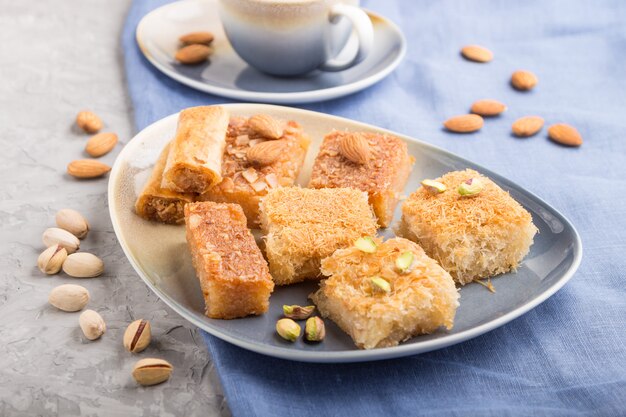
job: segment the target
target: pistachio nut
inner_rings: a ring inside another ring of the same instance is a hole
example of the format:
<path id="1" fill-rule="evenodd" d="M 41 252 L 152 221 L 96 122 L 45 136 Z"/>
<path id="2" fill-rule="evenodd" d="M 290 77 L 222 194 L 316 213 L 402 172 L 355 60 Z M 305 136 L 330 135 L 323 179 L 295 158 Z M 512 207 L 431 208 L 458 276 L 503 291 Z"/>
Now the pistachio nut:
<path id="1" fill-rule="evenodd" d="M 57 226 L 71 233 L 80 239 L 82 239 L 86 236 L 90 229 L 89 224 L 85 218 L 76 210 L 66 208 L 57 212 L 55 218 Z"/>
<path id="2" fill-rule="evenodd" d="M 136 353 L 143 351 L 150 344 L 151 338 L 151 326 L 148 320 L 141 319 L 132 322 L 127 328 L 123 337 L 123 345 L 129 352 Z"/>
<path id="3" fill-rule="evenodd" d="M 85 252 L 78 253 L 74 253 L 68 256 L 64 263 L 62 268 L 64 272 L 70 276 L 77 278 L 89 278 L 98 276 L 102 274 L 104 270 L 104 265 L 102 260 L 93 254 Z"/>
<path id="4" fill-rule="evenodd" d="M 468 196 L 466 197 L 474 196 L 478 194 L 483 190 L 484 186 L 483 182 L 477 178 L 471 178 L 461 183 L 458 187 L 458 193 L 462 196 Z"/>
<path id="5" fill-rule="evenodd" d="M 288 318 L 284 318 L 277 321 L 276 326 L 276 330 L 279 335 L 286 340 L 293 342 L 295 342 L 301 333 L 301 329 L 299 325 L 293 320 Z"/>
<path id="6" fill-rule="evenodd" d="M 379 292 L 388 293 L 391 291 L 391 287 L 390 283 L 386 280 L 380 277 L 376 276 L 370 278 L 370 281 L 372 285 L 372 289 L 376 292 Z"/>
<path id="7" fill-rule="evenodd" d="M 64 248 L 65 248 L 68 254 L 72 254 L 78 250 L 80 245 L 78 238 L 71 233 L 63 229 L 59 228 L 49 228 L 44 231 L 42 238 L 44 245 L 48 247 L 58 244 Z"/>
<path id="8" fill-rule="evenodd" d="M 37 264 L 39 269 L 44 273 L 50 275 L 56 274 L 60 271 L 62 266 L 68 255 L 66 249 L 58 244 L 54 244 L 41 253 L 38 258 Z"/>
<path id="9" fill-rule="evenodd" d="M 313 312 L 316 306 L 306 306 L 304 307 L 296 305 L 283 305 L 283 312 L 286 317 L 295 320 L 303 320 L 308 318 Z"/>
<path id="10" fill-rule="evenodd" d="M 80 285 L 66 284 L 55 287 L 50 293 L 48 299 L 50 304 L 59 309 L 68 312 L 73 312 L 81 310 L 86 306 L 90 298 L 88 290 Z"/>
<path id="11" fill-rule="evenodd" d="M 311 317 L 306 321 L 305 328 L 305 340 L 313 342 L 318 342 L 322 341 L 325 337 L 325 325 L 322 319 L 316 316 L 317 317 Z"/>
<path id="12" fill-rule="evenodd" d="M 426 189 L 426 191 L 433 195 L 439 194 L 445 192 L 447 188 L 446 187 L 443 183 L 436 181 L 428 179 L 425 179 L 421 181 L 421 185 Z"/>
<path id="13" fill-rule="evenodd" d="M 355 241 L 354 246 L 361 251 L 367 253 L 372 253 L 376 252 L 377 246 L 373 238 L 369 236 L 365 236 L 360 238 Z"/>
<path id="14" fill-rule="evenodd" d="M 408 251 L 404 252 L 396 258 L 395 265 L 399 272 L 404 273 L 409 272 L 413 264 L 414 256 L 412 252 Z"/>
<path id="15" fill-rule="evenodd" d="M 96 340 L 104 334 L 106 330 L 106 325 L 103 319 L 100 314 L 93 310 L 89 309 L 80 314 L 79 320 L 79 324 L 86 338 L 90 340 Z"/>
<path id="16" fill-rule="evenodd" d="M 138 361 L 133 368 L 132 374 L 137 383 L 143 386 L 149 386 L 158 384 L 168 380 L 173 370 L 173 366 L 168 362 L 164 360 L 155 358 L 146 358 Z"/>

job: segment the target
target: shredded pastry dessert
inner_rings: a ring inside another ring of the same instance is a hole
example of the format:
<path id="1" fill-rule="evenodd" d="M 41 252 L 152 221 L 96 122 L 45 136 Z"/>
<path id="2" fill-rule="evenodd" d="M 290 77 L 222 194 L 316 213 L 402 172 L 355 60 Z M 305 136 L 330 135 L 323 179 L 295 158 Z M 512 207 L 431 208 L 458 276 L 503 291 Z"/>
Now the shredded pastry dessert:
<path id="1" fill-rule="evenodd" d="M 357 347 L 367 349 L 393 346 L 416 335 L 432 333 L 441 327 L 448 329 L 453 327 L 459 296 L 452 277 L 434 260 L 428 257 L 420 246 L 406 239 L 395 238 L 384 241 L 374 237 L 372 250 L 365 251 L 357 245 L 338 250 L 331 256 L 321 261 L 321 272 L 329 278 L 321 281 L 319 290 L 310 296 L 324 317 L 328 317 L 352 337 Z"/>
<path id="2" fill-rule="evenodd" d="M 358 238 L 365 235 L 373 235 L 378 227 L 368 202 L 366 193 L 350 188 L 322 189 L 307 189 L 296 187 L 285 187 L 271 190 L 262 200 L 260 217 L 262 230 L 266 233 L 265 240 L 265 250 L 269 263 L 272 276 L 277 285 L 287 285 L 309 279 L 320 279 L 320 261 L 330 255 L 337 249 L 349 246 Z"/>
<path id="3" fill-rule="evenodd" d="M 445 186 L 446 191 L 434 194 L 429 192 L 426 187 L 421 187 L 409 196 L 402 206 L 402 221 L 398 228 L 398 234 L 419 243 L 430 257 L 438 261 L 461 286 L 475 280 L 514 270 L 528 253 L 537 229 L 533 223 L 531 214 L 527 211 L 505 191 L 488 178 L 473 170 L 468 169 L 448 173 L 435 180 Z M 474 195 L 460 195 L 472 190 L 464 191 L 469 180 L 479 180 L 483 188 Z"/>

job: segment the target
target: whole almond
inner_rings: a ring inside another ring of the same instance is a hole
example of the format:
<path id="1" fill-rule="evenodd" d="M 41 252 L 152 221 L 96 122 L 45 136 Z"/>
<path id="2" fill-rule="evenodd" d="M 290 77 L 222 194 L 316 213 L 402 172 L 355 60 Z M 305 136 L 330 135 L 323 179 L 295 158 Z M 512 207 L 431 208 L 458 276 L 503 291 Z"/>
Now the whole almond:
<path id="1" fill-rule="evenodd" d="M 132 374 L 137 383 L 144 386 L 149 386 L 158 384 L 168 380 L 173 370 L 173 366 L 168 362 L 164 360 L 155 358 L 146 358 L 138 361 L 133 368 Z"/>
<path id="2" fill-rule="evenodd" d="M 562 124 L 554 124 L 548 128 L 548 134 L 550 139 L 562 145 L 576 147 L 582 145 L 583 141 L 582 137 L 578 131 L 574 127 L 570 125 L 561 123 Z"/>
<path id="3" fill-rule="evenodd" d="M 544 119 L 538 116 L 526 116 L 516 120 L 512 125 L 512 130 L 514 135 L 520 137 L 527 137 L 532 136 L 539 132 L 543 128 L 544 124 Z"/>
<path id="4" fill-rule="evenodd" d="M 80 239 L 83 239 L 88 234 L 90 227 L 86 219 L 76 210 L 66 208 L 58 211 L 55 216 L 55 220 L 58 227 L 67 231 L 68 231 Z"/>
<path id="5" fill-rule="evenodd" d="M 478 115 L 486 117 L 492 116 L 496 116 L 507 110 L 507 106 L 503 103 L 497 100 L 491 99 L 483 99 L 477 101 L 472 104 L 471 108 L 471 112 Z"/>
<path id="6" fill-rule="evenodd" d="M 538 82 L 536 75 L 529 71 L 523 70 L 518 70 L 513 73 L 511 77 L 511 83 L 514 88 L 518 90 L 525 91 L 532 89 Z"/>
<path id="7" fill-rule="evenodd" d="M 103 123 L 101 119 L 93 112 L 84 110 L 79 112 L 76 118 L 76 122 L 77 126 L 87 133 L 97 133 L 103 127 Z"/>
<path id="8" fill-rule="evenodd" d="M 78 238 L 71 233 L 63 229 L 59 228 L 49 228 L 44 231 L 42 238 L 44 245 L 48 248 L 57 244 L 66 249 L 67 253 L 71 254 L 77 251 L 80 246 L 80 242 Z"/>
<path id="9" fill-rule="evenodd" d="M 85 150 L 90 156 L 95 157 L 99 157 L 109 152 L 114 148 L 118 141 L 118 136 L 114 133 L 106 132 L 108 133 L 100 133 L 93 136 L 89 139 L 85 146 Z"/>
<path id="10" fill-rule="evenodd" d="M 188 33 L 179 37 L 179 41 L 184 45 L 199 44 L 207 45 L 211 44 L 214 39 L 214 35 L 209 32 L 197 31 L 199 32 L 194 32 Z"/>
<path id="11" fill-rule="evenodd" d="M 350 161 L 356 164 L 366 164 L 371 155 L 370 145 L 369 144 L 365 137 L 357 133 L 350 133 L 352 134 L 347 134 L 342 137 L 339 142 L 339 151 L 341 155 Z"/>
<path id="12" fill-rule="evenodd" d="M 77 160 L 70 162 L 67 167 L 67 173 L 72 176 L 83 179 L 94 178 L 100 177 L 104 175 L 110 171 L 111 167 L 101 162 L 87 159 Z"/>
<path id="13" fill-rule="evenodd" d="M 151 340 L 151 326 L 149 321 L 141 319 L 133 322 L 127 327 L 123 337 L 123 345 L 129 352 L 136 353 L 140 352 L 146 349 Z"/>
<path id="14" fill-rule="evenodd" d="M 493 58 L 493 53 L 486 48 L 478 45 L 469 45 L 462 48 L 461 53 L 466 59 L 476 62 L 485 63 L 491 61 Z"/>
<path id="15" fill-rule="evenodd" d="M 88 290 L 80 285 L 66 284 L 55 287 L 50 293 L 48 299 L 50 304 L 59 309 L 68 312 L 74 312 L 83 309 L 87 304 L 90 298 Z"/>
<path id="16" fill-rule="evenodd" d="M 62 266 L 68 255 L 66 249 L 57 243 L 51 246 L 41 253 L 38 258 L 37 264 L 40 271 L 48 275 L 52 275 L 57 273 L 61 270 Z"/>
<path id="17" fill-rule="evenodd" d="M 207 58 L 212 54 L 212 48 L 205 45 L 196 44 L 192 44 L 179 49 L 175 55 L 175 59 L 181 63 L 189 65 L 198 64 L 207 60 Z"/>
<path id="18" fill-rule="evenodd" d="M 104 334 L 106 330 L 106 325 L 103 319 L 100 314 L 93 310 L 86 310 L 79 316 L 79 324 L 83 333 L 87 339 L 92 340 L 96 340 Z"/>
<path id="19" fill-rule="evenodd" d="M 283 140 L 273 140 L 271 141 L 266 141 L 258 143 L 247 150 L 246 157 L 252 163 L 260 166 L 264 166 L 272 164 L 280 158 L 286 146 L 286 142 Z"/>
<path id="20" fill-rule="evenodd" d="M 102 274 L 104 270 L 104 264 L 102 260 L 93 254 L 85 252 L 81 252 L 79 253 L 74 253 L 68 256 L 63 265 L 62 270 L 68 275 L 77 278 L 89 278 L 96 277 Z"/>
<path id="21" fill-rule="evenodd" d="M 248 120 L 248 124 L 251 130 L 266 139 L 278 139 L 282 137 L 284 130 L 281 122 L 268 115 L 262 114 L 258 114 L 253 116 Z"/>
<path id="22" fill-rule="evenodd" d="M 483 119 L 481 116 L 473 114 L 468 114 L 466 115 L 460 115 L 450 118 L 444 122 L 445 128 L 453 132 L 460 133 L 468 133 L 476 131 L 483 127 Z"/>

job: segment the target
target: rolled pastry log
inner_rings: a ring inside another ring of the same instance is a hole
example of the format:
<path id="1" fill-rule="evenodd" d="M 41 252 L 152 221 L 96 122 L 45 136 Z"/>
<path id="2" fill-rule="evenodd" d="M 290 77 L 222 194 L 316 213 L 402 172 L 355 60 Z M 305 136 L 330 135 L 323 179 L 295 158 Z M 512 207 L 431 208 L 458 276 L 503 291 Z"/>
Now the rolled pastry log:
<path id="1" fill-rule="evenodd" d="M 184 204 L 194 201 L 194 195 L 189 193 L 179 193 L 162 187 L 163 172 L 166 164 L 171 144 L 169 142 L 162 151 L 154 167 L 151 175 L 147 183 L 144 187 L 136 202 L 135 207 L 136 212 L 139 216 L 148 220 L 157 221 L 170 224 L 184 224 Z"/>
<path id="2" fill-rule="evenodd" d="M 162 187 L 175 191 L 185 193 L 202 193 L 222 181 L 221 172 L 222 158 L 226 142 L 226 136 L 229 120 L 229 114 L 222 106 L 200 106 L 186 109 L 180 112 L 176 135 L 172 143 L 165 167 L 163 177 Z"/>

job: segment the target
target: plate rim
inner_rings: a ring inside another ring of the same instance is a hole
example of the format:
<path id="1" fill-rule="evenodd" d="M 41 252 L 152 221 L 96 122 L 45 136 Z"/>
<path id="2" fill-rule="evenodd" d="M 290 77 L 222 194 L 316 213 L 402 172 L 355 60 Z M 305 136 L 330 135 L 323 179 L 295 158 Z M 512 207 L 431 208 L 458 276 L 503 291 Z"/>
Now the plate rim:
<path id="1" fill-rule="evenodd" d="M 239 100 L 250 100 L 262 103 L 287 104 L 310 103 L 333 99 L 354 93 L 376 84 L 396 69 L 406 56 L 407 48 L 407 42 L 405 36 L 397 25 L 389 19 L 366 8 L 362 8 L 368 15 L 383 22 L 397 35 L 400 41 L 400 50 L 394 60 L 387 66 L 372 75 L 347 84 L 326 88 L 302 92 L 282 93 L 258 92 L 222 87 L 200 82 L 173 71 L 162 64 L 149 52 L 141 36 L 141 32 L 149 17 L 164 8 L 175 7 L 183 3 L 199 2 L 202 0 L 184 0 L 164 5 L 152 10 L 141 18 L 135 30 L 135 40 L 143 56 L 156 68 L 162 73 L 180 83 L 199 91 L 227 98 Z"/>
<path id="2" fill-rule="evenodd" d="M 418 344 L 407 344 L 390 347 L 367 350 L 355 350 L 331 352 L 306 351 L 273 346 L 258 342 L 249 342 L 230 335 L 201 321 L 194 316 L 182 314 L 180 310 L 188 310 L 152 284 L 134 259 L 123 237 L 116 211 L 111 209 L 115 206 L 114 188 L 117 182 L 124 161 L 130 149 L 129 144 L 140 136 L 149 135 L 150 131 L 172 118 L 177 118 L 180 111 L 160 119 L 141 130 L 131 139 L 117 156 L 108 179 L 107 200 L 110 217 L 116 237 L 126 257 L 135 271 L 148 287 L 163 301 L 178 314 L 188 321 L 210 334 L 239 347 L 265 355 L 295 361 L 321 363 L 349 363 L 382 360 L 424 353 L 440 349 L 472 339 L 497 328 L 519 317 L 538 306 L 557 292 L 572 278 L 580 265 L 583 253 L 582 241 L 578 231 L 566 216 L 544 200 L 525 188 L 491 170 L 437 146 L 409 136 L 373 125 L 334 115 L 297 108 L 257 103 L 227 103 L 218 105 L 234 110 L 251 106 L 270 108 L 274 110 L 285 110 L 310 116 L 319 115 L 338 121 L 354 123 L 365 129 L 372 129 L 398 137 L 404 140 L 417 143 L 439 153 L 476 167 L 480 171 L 495 181 L 520 190 L 552 211 L 558 219 L 573 231 L 573 247 L 574 259 L 569 267 L 557 281 L 533 299 L 501 316 L 482 324 L 444 338 L 428 340 Z"/>

